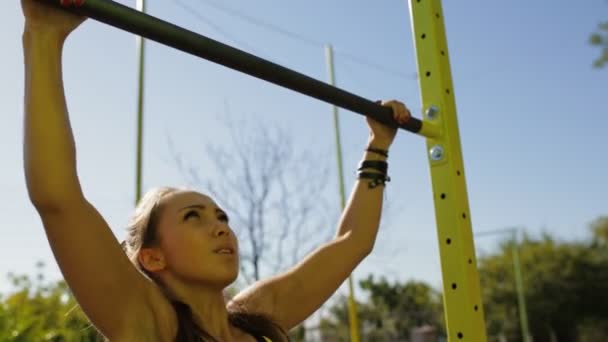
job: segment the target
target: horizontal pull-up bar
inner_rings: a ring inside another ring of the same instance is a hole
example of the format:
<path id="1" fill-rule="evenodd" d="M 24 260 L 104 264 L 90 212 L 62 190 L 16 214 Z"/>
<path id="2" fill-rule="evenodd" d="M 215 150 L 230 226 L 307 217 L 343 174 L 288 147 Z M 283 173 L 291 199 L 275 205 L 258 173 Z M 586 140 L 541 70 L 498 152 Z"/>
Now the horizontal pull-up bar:
<path id="1" fill-rule="evenodd" d="M 167 22 L 110 0 L 74 0 L 70 1 L 52 0 L 38 0 L 99 21 L 185 52 L 242 72 L 295 91 L 372 118 L 387 125 L 430 137 L 438 135 L 438 130 L 434 127 L 423 127 L 423 121 L 413 118 L 404 124 L 400 124 L 392 118 L 392 109 L 281 66 Z M 70 4 L 64 6 L 61 2 Z"/>

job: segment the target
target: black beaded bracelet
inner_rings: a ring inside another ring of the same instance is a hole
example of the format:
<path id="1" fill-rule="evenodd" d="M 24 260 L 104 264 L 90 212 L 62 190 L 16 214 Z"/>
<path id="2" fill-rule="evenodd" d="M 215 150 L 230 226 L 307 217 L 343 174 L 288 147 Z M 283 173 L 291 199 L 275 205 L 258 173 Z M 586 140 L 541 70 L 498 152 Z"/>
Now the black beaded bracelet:
<path id="1" fill-rule="evenodd" d="M 385 186 L 386 184 L 385 183 L 390 181 L 390 177 L 385 174 L 376 173 L 370 172 L 358 172 L 358 179 L 367 179 L 372 180 L 368 183 L 368 187 L 371 189 L 375 188 L 380 185 L 381 185 Z"/>
<path id="2" fill-rule="evenodd" d="M 372 147 L 367 147 L 365 151 L 375 153 L 383 156 L 387 158 L 388 158 L 388 150 L 385 150 Z"/>
<path id="3" fill-rule="evenodd" d="M 385 161 L 375 160 L 363 160 L 359 165 L 358 171 L 361 171 L 365 169 L 373 169 L 385 174 L 387 173 L 388 165 L 389 164 Z"/>

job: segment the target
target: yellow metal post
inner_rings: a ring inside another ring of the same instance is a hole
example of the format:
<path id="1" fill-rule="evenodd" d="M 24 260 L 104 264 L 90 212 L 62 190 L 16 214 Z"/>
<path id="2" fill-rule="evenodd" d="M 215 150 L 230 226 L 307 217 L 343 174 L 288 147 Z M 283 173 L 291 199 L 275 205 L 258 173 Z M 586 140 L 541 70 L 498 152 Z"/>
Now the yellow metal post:
<path id="1" fill-rule="evenodd" d="M 479 276 L 477 268 L 463 162 L 456 110 L 442 8 L 440 0 L 410 0 L 410 9 L 417 59 L 417 63 L 424 116 L 424 123 L 438 125 L 440 134 L 426 139 L 432 183 L 443 280 L 444 308 L 448 341 L 460 341 L 483 342 L 487 341 L 481 296 Z"/>

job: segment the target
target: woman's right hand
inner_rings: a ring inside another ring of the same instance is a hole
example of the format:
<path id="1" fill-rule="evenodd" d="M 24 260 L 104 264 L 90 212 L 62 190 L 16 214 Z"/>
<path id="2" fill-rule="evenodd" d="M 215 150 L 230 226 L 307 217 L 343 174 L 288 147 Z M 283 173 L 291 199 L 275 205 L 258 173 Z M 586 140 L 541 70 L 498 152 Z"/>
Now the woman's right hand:
<path id="1" fill-rule="evenodd" d="M 37 0 L 21 0 L 22 8 L 25 19 L 25 29 L 28 31 L 41 31 L 59 34 L 59 37 L 64 39 L 83 22 L 86 18 L 52 7 Z M 58 2 L 63 0 L 54 0 Z M 71 2 L 74 0 L 66 0 Z"/>

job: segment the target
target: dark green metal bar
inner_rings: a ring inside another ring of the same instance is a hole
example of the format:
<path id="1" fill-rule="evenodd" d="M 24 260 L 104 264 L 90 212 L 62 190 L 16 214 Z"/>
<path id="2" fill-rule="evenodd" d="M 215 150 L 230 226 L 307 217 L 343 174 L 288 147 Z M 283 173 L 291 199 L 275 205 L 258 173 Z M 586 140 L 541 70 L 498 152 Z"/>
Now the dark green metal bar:
<path id="1" fill-rule="evenodd" d="M 216 41 L 201 35 L 110 0 L 75 0 L 75 4 L 64 6 L 60 5 L 60 0 L 38 0 L 96 20 L 182 51 L 264 80 L 340 107 L 372 118 L 389 126 L 396 127 L 415 133 L 421 132 L 423 122 L 413 117 L 406 124 L 398 124 L 392 117 L 392 110 L 374 102 L 330 85 L 266 60 Z"/>

